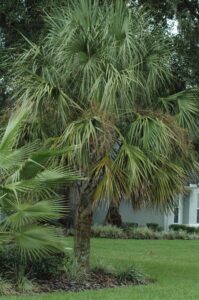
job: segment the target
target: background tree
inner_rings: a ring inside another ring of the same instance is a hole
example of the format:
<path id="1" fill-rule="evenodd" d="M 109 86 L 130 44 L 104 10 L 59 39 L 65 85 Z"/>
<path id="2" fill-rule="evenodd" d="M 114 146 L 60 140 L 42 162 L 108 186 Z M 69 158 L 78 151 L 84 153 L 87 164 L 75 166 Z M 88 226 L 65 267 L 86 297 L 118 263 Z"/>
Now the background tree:
<path id="1" fill-rule="evenodd" d="M 12 57 L 14 60 L 15 52 L 19 52 L 25 44 L 24 35 L 32 41 L 37 41 L 45 31 L 45 26 L 43 19 L 45 12 L 50 10 L 59 3 L 60 4 L 63 2 L 67 2 L 67 0 L 60 1 L 52 0 L 8 0 L 4 1 L 0 1 L 0 62 L 2 62 L 4 62 L 7 57 Z M 7 76 L 7 71 L 3 64 L 0 63 L 0 108 L 5 108 L 5 106 L 9 104 L 10 94 L 10 77 Z"/>
<path id="2" fill-rule="evenodd" d="M 55 10 L 53 15 L 46 17 L 48 28 L 46 38 L 38 45 L 29 42 L 29 49 L 19 55 L 12 68 L 14 98 L 21 104 L 32 107 L 29 119 L 32 131 L 42 133 L 44 138 L 51 136 L 55 148 L 73 146 L 73 151 L 65 152 L 60 163 L 72 165 L 83 173 L 87 180 L 77 185 L 79 192 L 78 206 L 76 218 L 75 251 L 77 260 L 83 268 L 89 268 L 90 236 L 93 208 L 101 201 L 118 201 L 122 198 L 132 202 L 133 207 L 140 207 L 145 204 L 165 209 L 171 209 L 177 194 L 182 192 L 187 175 L 195 170 L 195 162 L 189 136 L 185 129 L 192 131 L 196 129 L 195 121 L 198 117 L 198 107 L 195 90 L 182 91 L 175 95 L 168 95 L 171 84 L 171 53 L 168 39 L 161 30 L 151 30 L 150 17 L 139 9 L 129 9 L 122 1 L 115 1 L 109 4 L 99 5 L 97 1 L 79 0 L 69 2 L 67 6 Z"/>
<path id="3" fill-rule="evenodd" d="M 132 0 L 128 2 L 137 8 L 141 7 L 147 10 L 150 15 L 152 25 L 156 28 L 160 27 L 171 36 L 172 40 L 173 55 L 172 56 L 172 71 L 175 82 L 172 87 L 171 92 L 175 93 L 187 87 L 198 87 L 199 81 L 199 46 L 198 48 L 199 40 L 198 30 L 199 28 L 199 4 L 197 0 L 173 0 L 169 1 L 141 0 Z M 199 141 L 197 135 L 195 135 L 193 141 L 193 142 L 198 152 L 199 149 Z"/>
<path id="4" fill-rule="evenodd" d="M 152 24 L 156 27 L 161 27 L 171 35 L 173 40 L 173 49 L 176 54 L 173 60 L 173 71 L 177 80 L 176 81 L 176 91 L 186 86 L 198 86 L 199 82 L 199 49 L 198 45 L 199 39 L 198 31 L 199 27 L 199 4 L 197 0 L 170 0 L 172 1 L 165 0 L 161 1 L 149 0 L 132 0 L 131 3 L 134 6 L 139 7 L 143 7 L 149 12 L 151 16 L 151 20 Z M 176 23 L 173 31 L 170 27 L 172 22 Z"/>

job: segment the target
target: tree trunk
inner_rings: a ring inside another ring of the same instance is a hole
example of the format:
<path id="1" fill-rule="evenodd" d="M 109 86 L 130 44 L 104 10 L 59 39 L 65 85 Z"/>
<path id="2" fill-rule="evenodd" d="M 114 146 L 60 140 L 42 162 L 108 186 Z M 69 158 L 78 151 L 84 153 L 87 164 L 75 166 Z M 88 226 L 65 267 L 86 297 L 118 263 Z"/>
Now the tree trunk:
<path id="1" fill-rule="evenodd" d="M 122 220 L 121 216 L 119 212 L 119 206 L 120 202 L 111 202 L 107 213 L 106 219 L 106 223 L 110 224 L 114 226 L 121 227 L 122 225 Z"/>
<path id="2" fill-rule="evenodd" d="M 65 188 L 61 193 L 61 195 L 64 195 L 64 198 L 63 198 L 68 209 L 68 210 L 65 216 L 61 218 L 60 222 L 64 225 L 66 232 L 66 234 L 68 230 L 72 228 L 74 229 L 75 227 L 75 218 L 78 202 L 79 197 L 79 193 L 77 188 L 75 185 L 71 185 L 71 186 Z"/>
<path id="3" fill-rule="evenodd" d="M 89 267 L 90 249 L 90 239 L 91 235 L 92 217 L 93 217 L 92 210 L 92 197 L 94 189 L 94 187 L 91 181 L 86 185 L 87 186 L 82 188 L 80 194 L 79 199 L 79 203 L 77 209 L 76 215 L 75 234 L 74 249 L 75 247 L 75 256 L 76 260 L 80 267 L 86 271 L 88 271 Z"/>

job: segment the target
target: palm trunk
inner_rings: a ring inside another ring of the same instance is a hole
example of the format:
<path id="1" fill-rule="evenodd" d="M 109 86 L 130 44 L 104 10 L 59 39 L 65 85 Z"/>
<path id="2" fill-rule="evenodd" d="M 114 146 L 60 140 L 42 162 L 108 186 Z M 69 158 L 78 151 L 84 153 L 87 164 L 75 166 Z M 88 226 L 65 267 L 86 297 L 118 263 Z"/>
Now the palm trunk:
<path id="1" fill-rule="evenodd" d="M 92 198 L 94 187 L 91 181 L 90 181 L 82 191 L 80 194 L 78 207 L 77 208 L 76 218 L 75 231 L 75 242 L 74 246 L 75 250 L 75 256 L 76 260 L 80 267 L 86 271 L 88 271 L 89 267 L 90 249 L 91 228 L 92 224 Z"/>

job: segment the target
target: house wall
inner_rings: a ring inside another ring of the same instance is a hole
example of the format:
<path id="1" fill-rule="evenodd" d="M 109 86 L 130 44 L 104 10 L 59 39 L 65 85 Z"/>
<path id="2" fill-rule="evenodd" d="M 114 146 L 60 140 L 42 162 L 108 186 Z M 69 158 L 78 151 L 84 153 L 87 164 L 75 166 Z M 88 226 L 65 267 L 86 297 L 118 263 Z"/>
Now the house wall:
<path id="1" fill-rule="evenodd" d="M 105 222 L 106 217 L 108 210 L 108 206 L 106 204 L 102 204 L 94 210 L 93 217 L 93 224 L 98 225 L 103 225 Z"/>
<path id="2" fill-rule="evenodd" d="M 168 231 L 169 230 L 169 226 L 174 223 L 174 213 L 172 212 L 168 213 L 165 213 L 164 216 L 164 227 L 163 227 L 165 231 Z"/>
<path id="3" fill-rule="evenodd" d="M 143 226 L 147 224 L 148 223 L 156 223 L 163 228 L 165 228 L 165 215 L 159 211 L 154 209 L 145 208 L 138 210 L 133 210 L 132 205 L 125 202 L 123 200 L 120 205 L 119 212 L 121 216 L 124 223 L 138 223 L 138 225 Z M 104 224 L 106 216 L 108 210 L 108 206 L 104 204 L 103 204 L 97 208 L 94 212 L 93 221 L 93 223 L 97 225 L 102 224 Z"/>
<path id="4" fill-rule="evenodd" d="M 145 224 L 150 223 L 156 223 L 160 225 L 164 230 L 168 230 L 170 225 L 174 223 L 174 215 L 172 211 L 166 214 L 162 213 L 158 210 L 153 209 L 145 208 L 138 210 L 133 210 L 132 205 L 122 201 L 120 205 L 119 211 L 121 215 L 123 222 L 130 223 L 137 223 L 141 226 L 147 225 Z M 179 215 L 178 224 L 185 224 L 191 226 L 199 226 L 197 223 L 197 201 L 199 192 L 199 188 L 196 186 L 192 186 L 190 185 L 187 189 L 186 195 L 179 195 Z M 108 210 L 108 206 L 104 204 L 99 207 L 99 208 L 95 210 L 93 220 L 94 224 L 104 224 L 106 216 Z"/>
<path id="5" fill-rule="evenodd" d="M 148 208 L 144 208 L 137 210 L 133 210 L 132 206 L 130 204 L 123 202 L 122 202 L 120 206 L 120 210 L 119 210 L 122 217 L 122 221 L 125 222 L 130 223 L 134 222 L 141 226 L 145 225 L 148 223 L 156 223 L 160 226 L 164 228 L 164 214 L 157 210 Z"/>

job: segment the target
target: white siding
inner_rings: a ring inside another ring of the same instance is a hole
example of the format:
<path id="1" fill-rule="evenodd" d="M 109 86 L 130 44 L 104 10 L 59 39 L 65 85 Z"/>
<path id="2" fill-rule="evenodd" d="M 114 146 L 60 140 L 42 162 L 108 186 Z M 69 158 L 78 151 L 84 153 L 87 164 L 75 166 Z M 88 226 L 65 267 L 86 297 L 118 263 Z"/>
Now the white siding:
<path id="1" fill-rule="evenodd" d="M 132 206 L 130 204 L 123 202 L 122 202 L 120 206 L 120 212 L 122 219 L 123 222 L 132 223 L 137 223 L 141 226 L 145 225 L 148 223 L 156 223 L 163 228 L 164 226 L 164 213 L 161 213 L 160 211 L 148 208 L 144 208 L 137 210 L 133 210 Z"/>

